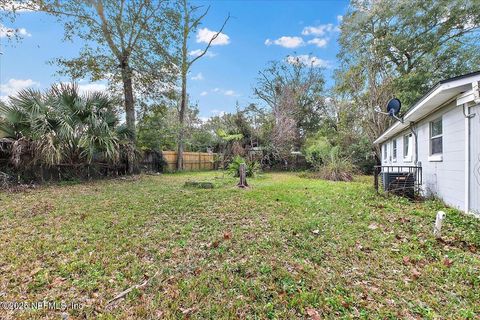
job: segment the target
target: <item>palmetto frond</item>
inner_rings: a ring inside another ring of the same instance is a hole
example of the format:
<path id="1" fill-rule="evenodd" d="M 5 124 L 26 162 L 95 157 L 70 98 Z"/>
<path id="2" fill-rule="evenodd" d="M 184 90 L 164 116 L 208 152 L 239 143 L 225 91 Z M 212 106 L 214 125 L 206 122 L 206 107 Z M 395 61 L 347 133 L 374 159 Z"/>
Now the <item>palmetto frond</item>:
<path id="1" fill-rule="evenodd" d="M 118 126 L 119 121 L 116 111 L 119 101 L 102 92 L 94 92 L 81 95 L 76 84 L 58 84 L 53 86 L 44 94 L 35 90 L 23 90 L 16 97 L 11 97 L 9 103 L 0 103 L 0 134 L 17 140 L 15 155 L 12 154 L 12 162 L 17 166 L 22 165 L 22 160 L 28 158 L 29 162 L 50 166 L 57 165 L 63 162 L 85 161 L 90 162 L 97 160 L 113 162 L 118 162 L 120 158 L 120 142 L 131 136 L 126 130 Z M 28 165 L 24 160 L 23 165 Z M 32 156 L 26 157 L 26 153 Z"/>
<path id="2" fill-rule="evenodd" d="M 120 140 L 125 141 L 131 141 L 134 134 L 125 124 L 118 126 L 116 129 L 116 133 Z"/>

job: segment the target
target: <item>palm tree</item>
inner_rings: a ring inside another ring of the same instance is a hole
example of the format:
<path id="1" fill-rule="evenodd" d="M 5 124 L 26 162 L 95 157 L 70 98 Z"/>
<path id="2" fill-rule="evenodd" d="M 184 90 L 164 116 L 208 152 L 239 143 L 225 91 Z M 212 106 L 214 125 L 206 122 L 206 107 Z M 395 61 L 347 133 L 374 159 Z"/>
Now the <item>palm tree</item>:
<path id="1" fill-rule="evenodd" d="M 97 161 L 112 163 L 118 163 L 122 157 L 127 157 L 129 163 L 134 162 L 137 155 L 135 148 L 128 138 L 132 134 L 123 127 L 119 126 L 118 107 L 121 102 L 102 92 L 80 93 L 76 84 L 60 84 L 52 86 L 48 91 L 43 93 L 37 90 L 27 89 L 20 92 L 6 103 L 0 103 L 0 135 L 12 141 L 11 152 L 11 162 L 16 167 L 26 167 L 36 164 L 43 166 L 52 166 L 62 164 L 69 164 L 90 163 Z M 128 152 L 122 156 L 122 152 Z"/>

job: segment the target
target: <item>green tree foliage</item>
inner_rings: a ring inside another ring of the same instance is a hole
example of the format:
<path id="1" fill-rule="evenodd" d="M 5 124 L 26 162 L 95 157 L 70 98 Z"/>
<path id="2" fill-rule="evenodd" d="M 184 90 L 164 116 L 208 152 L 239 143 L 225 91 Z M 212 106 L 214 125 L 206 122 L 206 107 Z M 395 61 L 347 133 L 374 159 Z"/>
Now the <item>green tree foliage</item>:
<path id="1" fill-rule="evenodd" d="M 54 0 L 30 1 L 32 10 L 45 12 L 59 18 L 64 24 L 65 40 L 83 40 L 83 46 L 77 58 L 59 58 L 53 61 L 61 67 L 60 73 L 69 76 L 73 79 L 88 78 L 92 80 L 109 80 L 113 89 L 117 89 L 123 93 L 127 127 L 135 134 L 135 101 L 144 98 L 159 98 L 173 90 L 171 84 L 176 78 L 176 72 L 172 63 L 165 60 L 165 52 L 171 50 L 176 38 L 176 30 L 172 28 L 173 22 L 177 17 L 169 2 L 164 0 L 155 1 L 145 0 L 94 0 L 90 1 L 78 0 L 60 1 Z"/>
<path id="2" fill-rule="evenodd" d="M 346 95 L 346 99 L 353 102 L 357 114 L 363 121 L 362 127 L 371 142 L 389 126 L 389 119 L 375 112 L 376 107 L 383 108 L 388 100 L 395 96 L 400 98 L 406 110 L 435 83 L 442 79 L 477 70 L 480 59 L 479 37 L 480 17 L 480 2 L 459 0 L 428 0 L 424 1 L 388 0 L 374 1 L 356 0 L 351 3 L 349 11 L 343 19 L 339 41 L 341 48 L 340 54 L 341 66 L 337 73 L 337 91 Z"/>
<path id="3" fill-rule="evenodd" d="M 138 125 L 138 144 L 141 149 L 146 149 L 159 151 L 164 150 L 176 150 L 178 145 L 178 133 L 181 125 L 179 120 L 177 107 L 166 105 L 152 105 L 144 108 L 140 115 Z M 199 110 L 195 105 L 186 109 L 184 123 L 184 142 L 186 151 L 205 152 L 216 145 L 216 138 L 214 132 L 199 119 Z"/>
<path id="4" fill-rule="evenodd" d="M 362 127 L 363 123 L 362 118 L 358 116 L 352 102 L 338 97 L 328 98 L 326 104 L 326 112 L 320 124 L 320 130 L 312 137 L 324 137 L 334 146 L 338 146 L 340 151 L 340 156 L 347 159 L 359 170 L 364 173 L 370 173 L 375 163 L 374 155 L 372 145 L 364 133 L 365 129 Z"/>
<path id="5" fill-rule="evenodd" d="M 239 177 L 239 172 L 240 166 L 241 164 L 245 164 L 246 170 L 246 176 L 249 177 L 253 177 L 257 175 L 261 170 L 260 164 L 256 161 L 250 161 L 246 160 L 240 156 L 236 155 L 232 160 L 228 166 L 228 172 L 235 177 Z"/>
<path id="6" fill-rule="evenodd" d="M 158 151 L 165 150 L 176 150 L 177 130 L 176 122 L 177 122 L 175 110 L 164 105 L 153 105 L 155 106 L 150 106 L 140 114 L 137 126 L 137 142 L 141 149 Z"/>
<path id="7" fill-rule="evenodd" d="M 314 177 L 336 181 L 351 181 L 355 171 L 355 167 L 352 162 L 349 156 L 345 154 L 339 145 L 333 145 L 326 137 L 319 134 L 315 137 L 311 137 L 307 140 L 305 148 L 305 153 L 307 161 L 312 164 L 315 170 Z"/>
<path id="8" fill-rule="evenodd" d="M 480 22 L 480 5 L 479 1 L 446 0 L 406 1 L 389 0 L 375 1 L 357 0 L 352 2 L 351 10 L 343 19 L 340 41 L 342 51 L 341 58 L 348 63 L 348 67 L 357 66 L 370 57 L 381 58 L 383 67 L 395 78 L 393 94 L 400 98 L 408 108 L 437 81 L 477 69 L 480 56 L 479 32 Z"/>

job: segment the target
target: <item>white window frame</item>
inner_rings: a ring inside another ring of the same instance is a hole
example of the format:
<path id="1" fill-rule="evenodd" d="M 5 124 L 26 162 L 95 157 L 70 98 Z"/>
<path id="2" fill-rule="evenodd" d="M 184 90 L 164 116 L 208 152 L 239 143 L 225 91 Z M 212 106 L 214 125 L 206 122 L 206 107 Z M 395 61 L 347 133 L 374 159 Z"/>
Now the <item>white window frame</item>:
<path id="1" fill-rule="evenodd" d="M 397 162 L 398 154 L 398 145 L 397 140 L 396 138 L 392 140 L 392 162 Z"/>
<path id="2" fill-rule="evenodd" d="M 388 145 L 389 144 L 385 143 L 384 142 L 382 150 L 383 156 L 383 160 L 386 161 L 388 160 Z"/>
<path id="3" fill-rule="evenodd" d="M 442 161 L 443 161 L 443 135 L 444 137 L 443 130 L 443 119 L 444 118 L 440 117 L 429 122 L 429 155 L 428 160 L 433 162 Z M 442 152 L 433 154 L 432 151 L 432 140 L 435 139 L 439 139 L 437 138 L 441 138 L 442 150 Z M 434 136 L 432 136 L 432 128 L 434 123 L 439 121 L 441 121 L 440 122 L 442 126 L 442 133 Z"/>
<path id="4" fill-rule="evenodd" d="M 403 136 L 403 156 L 404 162 L 412 162 L 413 148 L 413 135 L 412 133 L 408 133 Z M 407 150 L 407 153 L 404 151 Z"/>

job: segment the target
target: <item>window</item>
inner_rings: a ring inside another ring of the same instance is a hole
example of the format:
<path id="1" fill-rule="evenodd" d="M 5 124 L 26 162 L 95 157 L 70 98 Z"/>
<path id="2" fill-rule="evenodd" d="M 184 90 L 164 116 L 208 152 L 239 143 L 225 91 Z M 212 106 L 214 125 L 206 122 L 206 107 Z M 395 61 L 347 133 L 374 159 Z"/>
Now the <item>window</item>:
<path id="1" fill-rule="evenodd" d="M 430 155 L 441 154 L 442 154 L 443 150 L 443 138 L 442 117 L 431 122 L 430 123 Z"/>
<path id="2" fill-rule="evenodd" d="M 406 161 L 411 161 L 412 153 L 412 139 L 413 135 L 411 133 L 406 135 L 403 138 L 403 156 Z"/>
<path id="3" fill-rule="evenodd" d="M 383 146 L 383 159 L 386 160 L 387 158 L 387 146 L 386 142 Z"/>
<path id="4" fill-rule="evenodd" d="M 392 142 L 392 149 L 393 157 L 393 161 L 396 161 L 397 159 L 397 141 L 395 138 Z"/>

